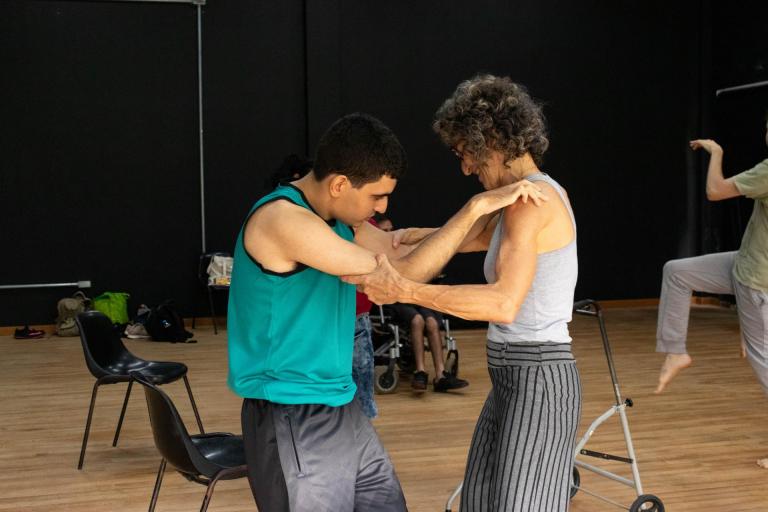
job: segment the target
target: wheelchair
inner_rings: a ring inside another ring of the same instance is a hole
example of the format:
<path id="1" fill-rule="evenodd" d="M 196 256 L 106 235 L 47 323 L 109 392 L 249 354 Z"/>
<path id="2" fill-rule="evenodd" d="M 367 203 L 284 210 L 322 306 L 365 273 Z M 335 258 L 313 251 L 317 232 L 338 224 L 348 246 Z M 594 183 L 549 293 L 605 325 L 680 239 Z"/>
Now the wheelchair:
<path id="1" fill-rule="evenodd" d="M 378 306 L 378 314 L 375 310 L 371 312 L 372 334 L 374 353 L 374 389 L 377 394 L 387 394 L 395 392 L 399 383 L 400 373 L 412 374 L 415 369 L 413 346 L 409 329 L 403 327 L 402 322 L 391 308 L 387 306 Z M 443 346 L 446 354 L 445 371 L 458 377 L 459 367 L 459 354 L 456 339 L 451 335 L 449 318 L 443 317 L 441 332 L 443 336 Z"/>

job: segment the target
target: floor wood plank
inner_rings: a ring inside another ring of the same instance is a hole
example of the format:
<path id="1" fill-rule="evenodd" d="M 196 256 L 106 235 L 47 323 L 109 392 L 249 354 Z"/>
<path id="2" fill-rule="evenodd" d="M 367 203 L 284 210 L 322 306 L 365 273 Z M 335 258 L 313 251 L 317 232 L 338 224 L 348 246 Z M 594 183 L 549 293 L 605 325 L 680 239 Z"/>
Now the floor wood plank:
<path id="1" fill-rule="evenodd" d="M 768 456 L 768 404 L 746 361 L 739 358 L 738 324 L 734 311 L 704 306 L 693 308 L 690 349 L 695 364 L 679 376 L 662 396 L 652 395 L 662 357 L 654 352 L 655 308 L 612 309 L 605 312 L 623 394 L 635 400 L 628 416 L 645 491 L 660 496 L 670 512 L 709 510 L 743 512 L 768 510 L 768 472 L 755 466 L 757 456 Z M 159 460 L 153 446 L 143 396 L 137 388 L 131 400 L 119 447 L 110 447 L 126 385 L 104 386 L 99 393 L 84 471 L 75 470 L 93 379 L 86 371 L 78 338 L 22 341 L 0 336 L 0 466 L 5 469 L 0 484 L 0 511 L 144 511 L 148 504 Z M 374 422 L 393 459 L 412 512 L 442 511 L 446 500 L 461 478 L 472 429 L 489 387 L 483 352 L 483 331 L 455 332 L 460 345 L 462 375 L 471 381 L 470 387 L 458 393 L 412 395 L 404 377 L 396 394 L 377 397 L 382 415 Z M 239 431 L 240 400 L 225 388 L 226 360 L 225 334 L 214 336 L 209 326 L 197 330 L 198 344 L 182 345 L 129 340 L 129 349 L 146 358 L 184 361 L 190 368 L 190 379 L 207 431 Z M 577 317 L 572 326 L 574 347 L 582 377 L 584 401 L 581 431 L 612 404 L 612 390 L 596 324 L 591 318 Z M 173 473 L 167 473 L 156 511 L 161 512 L 197 510 L 204 490 Z M 219 483 L 209 511 L 232 512 L 255 510 L 246 480 Z M 586 447 L 621 455 L 626 452 L 617 418 L 600 427 Z M 582 485 L 628 505 L 634 496 L 631 489 L 582 471 Z M 182 383 L 165 386 L 191 429 L 195 422 Z M 572 512 L 618 510 L 580 492 L 572 502 Z M 628 468 L 619 463 L 596 463 L 611 469 L 629 477 Z"/>

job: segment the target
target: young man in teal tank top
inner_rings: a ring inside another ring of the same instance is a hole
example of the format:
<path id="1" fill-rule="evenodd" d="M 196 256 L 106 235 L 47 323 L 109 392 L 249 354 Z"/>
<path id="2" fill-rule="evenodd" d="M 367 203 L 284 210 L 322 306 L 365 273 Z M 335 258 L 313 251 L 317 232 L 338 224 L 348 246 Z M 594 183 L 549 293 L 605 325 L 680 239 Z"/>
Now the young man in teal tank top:
<path id="1" fill-rule="evenodd" d="M 481 218 L 521 198 L 538 202 L 543 197 L 535 184 L 521 182 L 475 196 L 439 230 L 413 245 L 395 244 L 393 236 L 372 226 L 365 220 L 386 210 L 388 199 L 406 168 L 406 156 L 397 138 L 383 123 L 362 113 L 345 116 L 332 125 L 319 141 L 313 172 L 289 185 L 281 186 L 254 205 L 237 240 L 228 313 L 229 385 L 243 399 L 242 422 L 251 488 L 260 511 L 405 511 L 405 500 L 390 461 L 370 423 L 353 399 L 355 389 L 351 373 L 355 302 L 354 287 L 341 281 L 338 276 L 367 274 L 377 267 L 376 254 L 385 254 L 400 273 L 423 283 L 432 278 L 448 261 Z"/>

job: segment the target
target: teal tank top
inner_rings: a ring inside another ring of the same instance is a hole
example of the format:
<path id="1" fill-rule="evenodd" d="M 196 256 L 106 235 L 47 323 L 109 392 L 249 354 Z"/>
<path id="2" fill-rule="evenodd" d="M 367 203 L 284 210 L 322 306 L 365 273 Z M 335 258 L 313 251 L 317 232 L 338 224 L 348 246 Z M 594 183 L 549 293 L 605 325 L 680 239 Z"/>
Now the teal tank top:
<path id="1" fill-rule="evenodd" d="M 256 398 L 283 404 L 318 404 L 340 406 L 350 402 L 357 390 L 352 378 L 352 360 L 355 314 L 355 288 L 334 276 L 300 264 L 294 271 L 279 274 L 265 269 L 246 252 L 243 241 L 245 224 L 256 209 L 273 200 L 286 200 L 314 212 L 302 192 L 292 185 L 281 185 L 255 203 L 238 236 L 235 249 L 228 310 L 228 384 L 235 393 L 244 398 Z M 330 221 L 329 226 L 342 238 L 351 242 L 355 235 L 350 227 L 340 222 Z"/>

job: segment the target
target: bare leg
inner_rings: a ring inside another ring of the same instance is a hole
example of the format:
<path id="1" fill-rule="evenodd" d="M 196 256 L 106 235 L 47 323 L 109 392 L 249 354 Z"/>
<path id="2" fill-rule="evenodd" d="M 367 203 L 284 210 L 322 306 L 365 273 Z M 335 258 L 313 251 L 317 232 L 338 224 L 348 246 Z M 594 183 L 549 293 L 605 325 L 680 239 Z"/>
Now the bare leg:
<path id="1" fill-rule="evenodd" d="M 666 355 L 666 357 L 661 369 L 658 384 L 654 394 L 660 394 L 674 377 L 682 370 L 692 365 L 692 359 L 687 353 L 679 354 L 670 353 Z"/>
<path id="2" fill-rule="evenodd" d="M 424 333 L 425 323 L 424 318 L 418 314 L 412 318 L 410 326 L 411 332 L 412 349 L 414 354 L 415 365 L 415 369 L 417 372 L 421 372 L 425 371 L 424 356 Z"/>
<path id="3" fill-rule="evenodd" d="M 442 340 L 438 323 L 433 317 L 428 317 L 426 320 L 426 330 L 435 370 L 435 374 L 438 379 L 443 375 L 444 367 Z"/>

